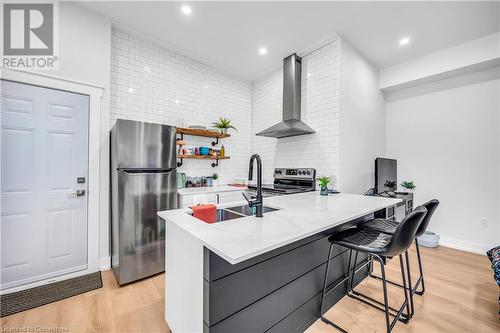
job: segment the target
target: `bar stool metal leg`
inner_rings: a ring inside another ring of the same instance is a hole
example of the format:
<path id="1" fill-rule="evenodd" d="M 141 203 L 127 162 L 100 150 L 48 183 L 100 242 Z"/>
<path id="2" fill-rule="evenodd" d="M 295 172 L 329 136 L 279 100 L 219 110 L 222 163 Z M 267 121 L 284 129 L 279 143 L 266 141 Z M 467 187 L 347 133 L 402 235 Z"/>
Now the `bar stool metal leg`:
<path id="1" fill-rule="evenodd" d="M 381 266 L 382 283 L 383 287 L 384 303 L 385 311 L 386 323 L 387 333 L 391 333 L 391 327 L 389 314 L 389 310 L 387 292 L 387 286 L 385 272 L 385 267 L 383 259 L 379 256 L 375 255 Z"/>
<path id="2" fill-rule="evenodd" d="M 384 305 L 386 321 L 386 325 L 387 333 L 390 333 L 395 325 L 398 321 L 403 313 L 404 306 L 406 308 L 409 314 L 409 306 L 406 286 L 406 282 L 402 255 L 399 255 L 400 265 L 402 276 L 403 284 L 405 288 L 403 288 L 405 295 L 405 301 L 399 310 L 392 322 L 390 320 L 390 316 L 388 303 L 387 290 L 387 282 L 385 272 L 384 260 L 378 255 L 373 255 L 379 262 L 381 266 L 381 278 L 383 287 L 384 299 Z"/>
<path id="3" fill-rule="evenodd" d="M 405 256 L 406 266 L 408 277 L 408 284 L 409 288 L 408 288 L 410 299 L 410 307 L 409 318 L 412 318 L 414 315 L 414 298 L 413 300 L 414 290 L 410 287 L 412 287 L 411 273 L 409 260 L 409 256 L 408 251 L 405 251 Z"/>
<path id="4" fill-rule="evenodd" d="M 422 264 L 418 242 L 418 241 L 415 237 L 415 243 L 419 267 L 420 276 L 419 277 L 414 285 L 412 285 L 411 280 L 411 273 L 409 268 L 409 264 L 407 264 L 407 270 L 409 274 L 408 290 L 410 290 L 411 301 L 413 304 L 413 295 L 416 294 L 420 296 L 424 295 L 425 289 L 423 271 Z M 369 276 L 376 279 L 381 279 L 381 277 L 376 275 L 370 270 Z M 391 284 L 399 287 L 403 287 L 402 285 L 396 282 L 389 280 L 386 281 Z M 421 284 L 422 286 L 422 291 L 416 291 Z M 409 258 L 408 254 L 404 254 L 407 256 L 407 262 Z M 413 317 L 414 311 L 412 311 L 411 317 Z M 369 265 L 372 266 L 372 264 Z"/>
<path id="5" fill-rule="evenodd" d="M 369 263 L 362 264 L 360 268 L 357 268 L 358 251 L 350 249 L 349 252 L 347 284 L 348 296 L 349 296 L 385 312 L 385 318 L 387 333 L 390 333 L 398 320 L 408 324 L 407 316 L 409 316 L 410 308 L 406 283 L 406 275 L 403 262 L 403 256 L 399 254 L 400 265 L 405 295 L 405 301 L 398 310 L 393 308 L 388 305 L 387 288 L 387 281 L 385 271 L 384 259 L 380 256 L 370 254 L 371 258 L 375 258 L 380 263 L 382 276 L 380 279 L 382 282 L 384 297 L 384 302 L 380 302 L 370 297 L 364 295 L 354 290 L 354 282 L 355 274 L 363 268 L 367 266 Z M 328 281 L 328 277 L 330 270 L 330 264 L 333 245 L 332 243 L 329 250 L 328 259 L 323 284 L 322 296 L 320 306 L 320 316 L 322 321 L 334 327 L 340 331 L 346 333 L 346 331 L 334 323 L 323 316 L 324 297 L 332 290 L 344 282 L 345 282 L 346 278 L 336 285 L 327 290 Z M 351 267 L 352 250 L 356 252 L 354 262 Z M 372 303 L 378 304 L 384 307 L 380 307 Z M 391 315 L 395 318 L 391 321 Z M 373 303 L 367 301 L 367 299 L 373 302 Z M 403 312 L 406 307 L 406 313 Z"/>
<path id="6" fill-rule="evenodd" d="M 348 291 L 348 296 L 352 298 L 356 299 L 366 304 L 376 308 L 382 311 L 386 311 L 385 310 L 385 304 L 369 296 L 363 294 L 353 289 Z M 407 306 L 409 303 L 408 295 L 405 291 L 405 303 L 398 309 L 388 306 L 389 311 L 393 313 L 390 314 L 398 318 L 398 320 L 406 324 L 408 324 L 410 317 L 411 310 Z M 372 265 L 372 261 L 375 255 L 371 255 L 368 263 L 363 264 L 360 269 L 354 270 L 356 272 L 360 270 L 364 266 L 368 265 Z M 404 290 L 410 289 L 406 285 L 406 280 L 403 278 Z M 381 269 L 386 266 L 383 266 L 384 260 L 382 257 Z M 406 274 L 403 266 L 401 269 L 402 274 Z M 382 277 L 376 276 L 377 280 L 382 280 Z M 403 311 L 406 306 L 408 312 L 404 313 Z M 402 262 L 402 255 L 400 255 L 400 261 L 400 265 Z M 390 283 L 390 281 L 386 279 L 386 283 Z M 356 262 L 354 264 L 356 267 Z M 383 308 L 379 306 L 384 306 Z"/>
<path id="7" fill-rule="evenodd" d="M 352 272 L 353 272 L 352 277 L 350 275 L 349 283 L 350 289 L 348 295 L 352 297 L 378 309 L 383 310 L 385 314 L 385 318 L 386 326 L 387 333 L 391 332 L 393 327 L 400 318 L 401 317 L 403 308 L 406 306 L 409 314 L 408 300 L 407 296 L 406 289 L 404 289 L 405 293 L 405 301 L 399 311 L 392 308 L 388 305 L 387 286 L 387 282 L 385 272 L 384 258 L 374 254 L 370 256 L 373 258 L 374 256 L 379 262 L 381 266 L 381 278 L 383 290 L 384 302 L 380 303 L 372 298 L 355 291 L 352 287 L 353 286 L 354 274 L 356 271 L 357 257 L 358 251 L 356 251 L 355 261 L 354 262 Z M 382 309 L 375 305 L 359 297 L 361 296 L 368 299 L 374 302 L 384 306 L 384 308 Z M 405 273 L 404 268 L 402 261 L 402 257 L 400 254 L 400 263 L 402 271 L 402 276 L 404 277 Z M 394 319 L 391 323 L 390 316 L 390 311 L 397 312 Z M 406 285 L 405 279 L 403 278 L 403 284 Z M 349 272 L 351 272 L 351 268 L 349 266 Z"/>
<path id="8" fill-rule="evenodd" d="M 343 333 L 348 333 L 348 332 L 339 326 L 327 319 L 323 314 L 323 308 L 324 298 L 327 293 L 328 293 L 326 289 L 327 288 L 327 284 L 330 264 L 332 251 L 334 245 L 333 242 L 330 246 L 329 251 L 325 273 L 323 284 L 322 294 L 321 298 L 320 307 L 320 319 L 325 323 L 332 326 Z M 349 260 L 349 264 L 351 258 L 352 250 L 350 250 Z"/>
<path id="9" fill-rule="evenodd" d="M 353 290 L 354 278 L 356 272 L 356 268 L 358 256 L 359 251 L 354 251 L 356 252 L 355 255 L 354 262 L 352 270 L 352 277 L 351 274 L 351 270 L 349 270 L 349 278 L 350 282 L 348 284 L 348 292 L 352 291 Z M 349 259 L 348 266 L 350 269 L 351 262 L 350 258 Z"/>
<path id="10" fill-rule="evenodd" d="M 402 276 L 403 288 L 405 298 L 406 308 L 406 317 L 408 321 L 411 319 L 412 313 L 410 308 L 413 307 L 413 299 L 411 295 L 411 290 L 408 290 L 406 283 L 405 272 L 403 262 L 403 258 L 402 254 L 399 255 L 400 267 Z M 411 278 L 409 270 L 409 265 L 407 260 L 406 262 L 408 270 L 408 278 L 411 282 Z M 408 256 L 407 251 L 405 251 L 405 254 L 407 258 Z M 408 294 L 410 294 L 410 297 L 408 297 Z M 411 286 L 411 284 L 408 285 Z"/>
<path id="11" fill-rule="evenodd" d="M 424 295 L 425 291 L 425 287 L 423 270 L 422 263 L 419 246 L 418 240 L 419 239 L 415 238 L 415 242 L 417 253 L 418 262 L 419 266 L 419 270 L 420 276 L 416 284 L 415 289 L 415 293 L 421 296 Z M 422 291 L 417 291 L 418 287 L 418 286 L 421 282 Z"/>

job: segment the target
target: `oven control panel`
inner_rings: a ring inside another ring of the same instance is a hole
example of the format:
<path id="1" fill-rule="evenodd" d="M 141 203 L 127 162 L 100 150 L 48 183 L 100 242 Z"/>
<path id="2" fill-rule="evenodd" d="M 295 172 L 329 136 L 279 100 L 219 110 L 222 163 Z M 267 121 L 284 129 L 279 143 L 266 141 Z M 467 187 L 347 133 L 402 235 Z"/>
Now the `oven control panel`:
<path id="1" fill-rule="evenodd" d="M 315 180 L 316 176 L 316 170 L 312 168 L 276 168 L 274 172 L 274 178 L 285 179 L 285 178 L 294 179 L 300 178 L 301 179 L 306 179 Z"/>

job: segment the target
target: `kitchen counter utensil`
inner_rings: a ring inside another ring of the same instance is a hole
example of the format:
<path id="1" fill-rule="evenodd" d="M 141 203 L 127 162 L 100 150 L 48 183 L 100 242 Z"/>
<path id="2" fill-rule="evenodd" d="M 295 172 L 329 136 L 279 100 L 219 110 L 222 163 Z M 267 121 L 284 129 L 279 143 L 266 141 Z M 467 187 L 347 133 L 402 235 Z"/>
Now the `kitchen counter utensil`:
<path id="1" fill-rule="evenodd" d="M 185 173 L 179 172 L 177 174 L 177 188 L 182 188 L 186 187 L 187 177 Z"/>

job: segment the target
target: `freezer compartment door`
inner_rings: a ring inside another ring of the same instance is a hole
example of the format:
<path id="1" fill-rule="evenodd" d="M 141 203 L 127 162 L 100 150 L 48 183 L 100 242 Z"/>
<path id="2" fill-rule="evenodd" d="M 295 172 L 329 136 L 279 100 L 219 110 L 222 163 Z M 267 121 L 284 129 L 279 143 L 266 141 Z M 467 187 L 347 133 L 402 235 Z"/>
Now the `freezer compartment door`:
<path id="1" fill-rule="evenodd" d="M 118 262 L 112 263 L 120 285 L 165 271 L 165 222 L 156 215 L 158 211 L 177 208 L 176 170 L 165 172 L 148 172 L 129 170 L 118 170 L 118 244 L 115 248 L 119 251 Z"/>
<path id="2" fill-rule="evenodd" d="M 114 169 L 125 168 L 148 169 L 167 169 L 176 167 L 176 127 L 158 124 L 147 123 L 128 120 L 118 119 L 114 127 L 111 132 L 111 140 L 112 166 Z"/>

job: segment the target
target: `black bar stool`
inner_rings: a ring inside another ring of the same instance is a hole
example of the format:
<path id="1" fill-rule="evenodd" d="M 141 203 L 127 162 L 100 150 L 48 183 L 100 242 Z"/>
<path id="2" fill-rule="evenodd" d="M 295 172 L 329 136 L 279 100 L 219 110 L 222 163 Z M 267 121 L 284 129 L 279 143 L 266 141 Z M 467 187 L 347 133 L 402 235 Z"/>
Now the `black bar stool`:
<path id="1" fill-rule="evenodd" d="M 405 256 L 408 275 L 408 280 L 410 296 L 410 316 L 414 316 L 414 308 L 413 295 L 416 294 L 422 296 L 425 291 L 425 285 L 422 265 L 422 261 L 417 237 L 423 236 L 430 222 L 432 216 L 439 204 L 438 199 L 433 199 L 421 205 L 427 209 L 427 213 L 421 223 L 415 235 L 415 243 L 419 268 L 419 273 L 420 275 L 413 287 L 412 285 L 408 251 L 405 252 Z M 400 223 L 392 220 L 378 218 L 365 222 L 357 227 L 367 228 L 388 234 L 394 234 L 399 224 Z M 387 282 L 400 287 L 404 287 L 401 284 L 388 280 Z M 379 279 L 380 277 L 370 273 L 370 276 Z M 422 291 L 416 291 L 421 284 L 422 288 Z"/>
<path id="2" fill-rule="evenodd" d="M 322 321 L 346 333 L 346 331 L 323 316 L 323 307 L 324 297 L 337 287 L 345 282 L 345 279 L 333 286 L 327 289 L 327 281 L 329 272 L 332 249 L 335 244 L 343 246 L 350 250 L 348 269 L 348 281 L 347 279 L 348 296 L 355 298 L 367 304 L 385 312 L 385 318 L 387 333 L 390 333 L 398 320 L 405 322 L 409 321 L 410 311 L 402 254 L 407 250 L 413 241 L 418 228 L 426 214 L 427 210 L 423 207 L 417 207 L 414 211 L 405 217 L 398 225 L 393 235 L 391 235 L 367 228 L 352 228 L 333 235 L 328 239 L 331 243 L 323 285 L 322 296 L 320 306 L 320 315 Z M 381 266 L 382 282 L 384 302 L 380 302 L 353 290 L 353 284 L 354 276 L 361 269 L 370 263 L 370 261 L 356 268 L 357 257 L 359 252 L 367 254 L 377 259 Z M 387 290 L 387 286 L 385 274 L 385 259 L 391 257 L 399 256 L 405 300 L 399 309 L 390 308 L 388 304 Z M 350 267 L 352 251 L 356 251 L 353 269 Z M 390 319 L 390 315 L 395 316 L 391 323 Z M 406 307 L 406 315 L 402 314 Z M 391 313 L 390 311 L 396 312 L 396 314 Z M 383 305 L 382 309 L 379 305 Z"/>

